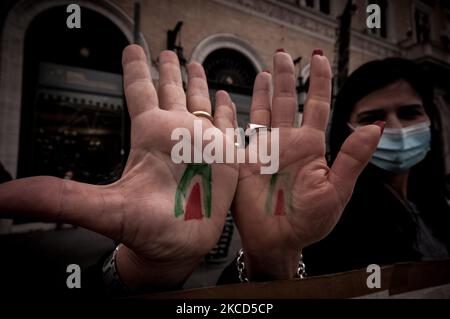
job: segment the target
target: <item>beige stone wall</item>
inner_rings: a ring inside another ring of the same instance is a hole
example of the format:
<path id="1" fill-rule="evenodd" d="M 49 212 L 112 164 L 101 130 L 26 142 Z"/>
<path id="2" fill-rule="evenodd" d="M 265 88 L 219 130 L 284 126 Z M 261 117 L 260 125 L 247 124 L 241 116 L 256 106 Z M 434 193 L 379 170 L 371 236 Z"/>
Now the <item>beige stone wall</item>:
<path id="1" fill-rule="evenodd" d="M 326 56 L 333 62 L 334 54 L 334 38 L 323 36 L 302 30 L 286 21 L 277 21 L 265 13 L 246 10 L 232 1 L 225 5 L 226 1 L 202 0 L 169 0 L 165 1 L 151 0 L 142 0 L 141 5 L 141 30 L 145 37 L 153 60 L 157 57 L 158 53 L 166 48 L 167 30 L 173 29 L 178 21 L 184 22 L 181 34 L 181 43 L 184 49 L 185 57 L 189 60 L 194 49 L 202 40 L 211 35 L 222 33 L 226 33 L 234 35 L 250 45 L 258 54 L 266 66 L 270 67 L 273 53 L 278 48 L 283 48 L 294 57 L 303 56 L 302 67 L 309 63 L 311 51 L 316 48 L 322 48 Z M 360 43 L 352 37 L 352 47 L 350 61 L 350 71 L 367 61 L 392 55 L 399 55 L 396 46 L 398 42 L 406 38 L 407 31 L 412 29 L 412 0 L 390 1 L 388 19 L 388 39 L 382 39 L 374 35 L 366 34 L 362 32 L 366 27 L 366 11 L 367 0 L 355 0 L 357 10 L 353 17 L 352 31 L 371 43 L 372 48 L 379 47 L 378 43 L 387 45 L 385 52 L 378 52 L 367 48 L 359 49 Z M 346 1 L 332 1 L 332 8 L 333 14 L 328 17 L 316 13 L 327 22 L 336 24 L 335 16 L 342 12 Z M 112 0 L 132 18 L 133 12 L 133 1 L 126 1 Z"/>
<path id="2" fill-rule="evenodd" d="M 397 33 L 397 41 L 401 41 L 407 38 L 407 32 L 412 31 L 414 27 L 413 24 L 413 11 L 411 7 L 411 0 L 397 0 L 399 1 L 394 1 L 398 4 L 395 6 L 394 19 L 392 18 L 393 26 Z"/>
<path id="3" fill-rule="evenodd" d="M 316 48 L 322 48 L 326 56 L 333 62 L 334 52 L 334 38 L 323 39 L 319 36 L 312 36 L 292 26 L 285 25 L 271 19 L 264 15 L 246 12 L 238 7 L 227 6 L 215 1 L 195 0 L 176 0 L 164 1 L 149 0 L 142 1 L 141 12 L 141 30 L 147 41 L 152 57 L 156 58 L 158 53 L 166 48 L 167 30 L 173 29 L 178 21 L 184 22 L 181 34 L 181 43 L 184 49 L 185 56 L 189 60 L 192 52 L 201 40 L 211 35 L 221 33 L 230 33 L 240 38 L 256 50 L 267 66 L 271 66 L 272 56 L 277 48 L 283 48 L 294 57 L 303 56 L 302 65 L 309 63 L 311 52 Z M 384 56 L 372 52 L 364 53 L 352 50 L 350 65 L 350 70 L 354 69 L 363 63 Z M 358 0 L 358 9 L 354 16 L 353 23 L 353 29 L 358 32 L 365 27 L 365 0 Z M 119 6 L 132 17 L 133 6 L 131 1 L 115 1 Z M 341 12 L 344 6 L 342 1 L 333 4 L 333 10 Z M 330 16 L 329 20 L 334 21 Z M 377 36 L 372 37 L 378 40 Z"/>
<path id="4" fill-rule="evenodd" d="M 181 43 L 184 49 L 185 56 L 189 60 L 192 52 L 201 40 L 213 34 L 224 33 L 233 34 L 247 43 L 256 50 L 267 66 L 272 66 L 272 56 L 276 49 L 283 48 L 294 57 L 304 56 L 303 62 L 308 63 L 312 50 L 319 47 L 324 50 L 325 55 L 332 60 L 334 44 L 301 33 L 293 29 L 259 16 L 212 1 L 198 0 L 190 0 L 186 1 L 178 0 L 163 1 L 149 0 L 142 2 L 141 11 L 141 30 L 147 41 L 151 55 L 155 58 L 159 52 L 166 48 L 167 30 L 173 29 L 178 21 L 184 22 L 181 34 Z M 123 1 L 116 1 L 122 8 L 132 16 L 132 3 Z"/>

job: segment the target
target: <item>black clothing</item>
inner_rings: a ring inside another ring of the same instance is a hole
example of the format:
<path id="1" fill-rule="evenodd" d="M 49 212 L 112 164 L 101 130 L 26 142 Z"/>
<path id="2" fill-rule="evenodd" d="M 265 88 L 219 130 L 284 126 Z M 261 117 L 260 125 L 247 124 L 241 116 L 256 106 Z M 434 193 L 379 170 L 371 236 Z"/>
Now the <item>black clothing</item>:
<path id="1" fill-rule="evenodd" d="M 303 254 L 308 274 L 317 275 L 365 268 L 370 264 L 391 264 L 399 262 L 427 260 L 436 260 L 449 258 L 450 242 L 448 227 L 450 227 L 450 209 L 444 197 L 430 198 L 426 207 L 417 205 L 409 201 L 402 201 L 390 188 L 378 181 L 371 184 L 367 183 L 357 183 L 354 193 L 341 218 L 335 228 L 325 239 L 304 249 Z"/>

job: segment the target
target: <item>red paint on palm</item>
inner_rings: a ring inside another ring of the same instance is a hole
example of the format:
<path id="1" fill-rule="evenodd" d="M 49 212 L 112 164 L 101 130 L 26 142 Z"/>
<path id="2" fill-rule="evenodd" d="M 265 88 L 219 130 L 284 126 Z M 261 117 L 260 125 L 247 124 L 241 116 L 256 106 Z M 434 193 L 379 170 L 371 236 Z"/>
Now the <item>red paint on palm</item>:
<path id="1" fill-rule="evenodd" d="M 279 216 L 284 215 L 286 214 L 285 209 L 285 204 L 284 193 L 282 189 L 279 189 L 277 193 L 277 197 L 274 215 L 278 215 Z"/>
<path id="2" fill-rule="evenodd" d="M 196 219 L 202 219 L 203 217 L 202 211 L 201 196 L 200 188 L 199 183 L 196 183 L 193 187 L 187 201 L 185 213 L 184 218 L 185 220 Z"/>

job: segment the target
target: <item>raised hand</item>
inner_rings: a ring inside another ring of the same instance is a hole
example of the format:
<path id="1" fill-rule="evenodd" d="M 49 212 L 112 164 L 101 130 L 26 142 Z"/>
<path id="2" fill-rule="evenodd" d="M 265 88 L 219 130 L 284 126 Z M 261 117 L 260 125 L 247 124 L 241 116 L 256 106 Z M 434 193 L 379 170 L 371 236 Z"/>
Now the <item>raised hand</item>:
<path id="1" fill-rule="evenodd" d="M 119 274 L 131 290 L 150 285 L 155 288 L 172 288 L 181 285 L 208 251 L 215 245 L 222 231 L 226 214 L 234 195 L 238 177 L 238 166 L 228 164 L 210 165 L 175 164 L 171 157 L 171 150 L 176 141 L 171 141 L 171 134 L 175 128 L 187 128 L 193 138 L 194 120 L 200 120 L 203 129 L 215 127 L 207 117 L 194 116 L 191 112 L 200 111 L 212 113 L 205 74 L 199 63 L 189 64 L 188 71 L 189 82 L 186 96 L 183 90 L 178 58 L 173 52 L 167 51 L 160 53 L 160 73 L 158 94 L 153 86 L 144 52 L 140 47 L 132 45 L 124 49 L 123 58 L 124 88 L 131 119 L 131 149 L 123 175 L 117 182 L 106 186 L 97 186 L 49 177 L 32 177 L 0 185 L 0 213 L 2 217 L 24 215 L 55 221 L 62 221 L 82 226 L 105 235 L 126 245 L 118 251 L 117 264 Z M 214 121 L 224 143 L 232 143 L 221 133 L 227 127 L 232 127 L 235 120 L 235 112 L 229 96 L 221 90 L 217 95 Z"/>
<path id="2" fill-rule="evenodd" d="M 301 128 L 295 128 L 294 123 L 297 105 L 293 62 L 289 54 L 282 52 L 276 53 L 274 57 L 273 98 L 271 98 L 272 75 L 266 72 L 258 74 L 254 86 L 250 122 L 279 129 L 279 171 L 272 175 L 264 175 L 260 173 L 261 164 L 241 164 L 238 187 L 233 207 L 234 216 L 242 238 L 245 259 L 249 280 L 289 279 L 293 277 L 296 272 L 301 249 L 323 238 L 332 230 L 351 196 L 357 177 L 368 162 L 378 143 L 381 133 L 381 127 L 374 125 L 369 125 L 358 130 L 347 139 L 332 167 L 328 167 L 326 159 L 325 132 L 328 123 L 331 97 L 331 72 L 328 60 L 318 51 L 311 59 L 310 85 Z"/>

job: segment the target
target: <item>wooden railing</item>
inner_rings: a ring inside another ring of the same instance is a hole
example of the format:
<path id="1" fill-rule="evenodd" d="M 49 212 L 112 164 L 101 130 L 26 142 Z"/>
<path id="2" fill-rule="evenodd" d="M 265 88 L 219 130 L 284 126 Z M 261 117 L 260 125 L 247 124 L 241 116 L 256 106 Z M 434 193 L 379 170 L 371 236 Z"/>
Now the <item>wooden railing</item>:
<path id="1" fill-rule="evenodd" d="M 240 284 L 234 284 L 219 286 L 151 294 L 137 296 L 137 298 L 154 299 L 280 299 L 339 298 L 404 298 L 450 298 L 450 260 L 441 261 L 410 263 L 402 263 L 381 267 L 381 283 L 380 288 L 368 288 L 367 281 L 370 274 L 365 269 L 329 275 L 304 278 L 306 279 Z"/>

